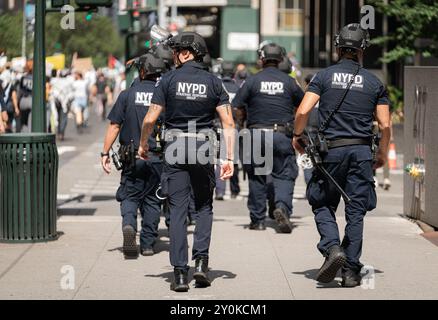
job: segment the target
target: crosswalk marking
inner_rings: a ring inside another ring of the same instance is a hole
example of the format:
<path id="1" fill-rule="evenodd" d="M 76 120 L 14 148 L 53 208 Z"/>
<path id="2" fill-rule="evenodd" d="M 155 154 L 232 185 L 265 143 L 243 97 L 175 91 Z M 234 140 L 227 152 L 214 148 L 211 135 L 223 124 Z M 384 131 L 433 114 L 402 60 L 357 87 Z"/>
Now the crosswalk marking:
<path id="1" fill-rule="evenodd" d="M 72 146 L 58 146 L 58 154 L 61 155 L 65 153 L 71 152 L 75 152 L 77 149 L 76 147 Z"/>

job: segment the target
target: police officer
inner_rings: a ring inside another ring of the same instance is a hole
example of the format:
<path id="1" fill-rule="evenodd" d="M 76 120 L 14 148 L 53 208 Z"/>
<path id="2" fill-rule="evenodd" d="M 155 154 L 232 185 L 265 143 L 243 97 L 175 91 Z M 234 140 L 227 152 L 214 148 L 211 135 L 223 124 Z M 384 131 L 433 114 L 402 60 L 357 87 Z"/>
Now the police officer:
<path id="1" fill-rule="evenodd" d="M 164 43 L 160 43 L 160 44 L 152 48 L 153 53 L 154 53 L 159 57 L 162 59 L 165 64 L 167 69 L 170 70 L 174 69 L 173 55 L 173 51 L 172 50 L 168 45 Z"/>
<path id="2" fill-rule="evenodd" d="M 194 275 L 196 286 L 203 287 L 211 286 L 208 274 L 209 250 L 213 217 L 212 204 L 215 184 L 214 171 L 214 164 L 210 161 L 206 163 L 200 160 L 201 147 L 205 145 L 207 133 L 201 133 L 200 130 L 212 129 L 215 113 L 219 113 L 224 129 L 227 146 L 227 159 L 222 164 L 221 179 L 229 179 L 233 174 L 233 166 L 234 123 L 228 97 L 219 78 L 203 70 L 202 59 L 207 51 L 205 40 L 198 34 L 191 32 L 183 32 L 169 40 L 169 45 L 174 49 L 174 59 L 177 69 L 164 75 L 155 89 L 151 107 L 144 120 L 139 156 L 146 159 L 149 148 L 148 140 L 153 130 L 154 125 L 161 112 L 165 110 L 165 126 L 172 138 L 166 139 L 165 158 L 162 179 L 163 190 L 168 196 L 170 215 L 170 261 L 174 269 L 175 278 L 171 285 L 171 289 L 178 292 L 185 292 L 189 290 L 188 281 L 188 269 L 187 218 L 190 194 L 193 187 L 197 215 L 192 257 L 196 262 Z M 176 149 L 177 159 L 173 159 L 174 146 L 183 144 L 183 149 Z M 210 160 L 215 154 L 209 154 Z M 196 131 L 191 129 L 196 124 Z"/>
<path id="3" fill-rule="evenodd" d="M 140 251 L 143 256 L 150 256 L 154 254 L 153 248 L 158 235 L 158 227 L 161 210 L 161 202 L 156 196 L 156 192 L 159 188 L 162 165 L 158 155 L 159 145 L 156 138 L 158 134 L 157 127 L 149 139 L 150 155 L 147 161 L 136 159 L 140 141 L 142 122 L 150 106 L 157 78 L 166 71 L 166 67 L 162 59 L 150 52 L 139 58 L 139 68 L 140 80 L 137 84 L 121 93 L 107 118 L 112 122 L 108 128 L 102 154 L 102 165 L 105 172 L 109 174 L 111 170 L 109 151 L 120 132 L 120 139 L 121 149 L 120 153 L 123 166 L 121 183 L 116 196 L 121 205 L 123 239 L 123 251 L 126 258 L 136 258 L 138 254 L 136 239 L 137 225 L 137 211 L 140 210 L 143 219 L 140 237 Z"/>
<path id="4" fill-rule="evenodd" d="M 157 56 L 161 59 L 162 59 L 166 67 L 166 70 L 171 70 L 174 68 L 173 59 L 173 52 L 170 47 L 166 44 L 165 43 L 161 43 L 157 45 L 147 49 L 145 54 L 147 53 L 151 53 Z M 139 57 L 133 59 L 128 61 L 126 65 L 128 71 L 139 62 Z M 131 87 L 136 85 L 140 82 L 140 78 L 138 77 L 133 80 Z"/>
<path id="5" fill-rule="evenodd" d="M 205 70 L 209 72 L 213 71 L 212 70 L 212 66 L 213 66 L 211 55 L 207 52 L 205 56 L 203 57 L 202 64 Z"/>
<path id="6" fill-rule="evenodd" d="M 239 88 L 233 78 L 234 74 L 234 64 L 231 62 L 226 62 L 226 61 L 221 64 L 220 74 L 221 72 L 221 79 L 224 86 L 225 90 L 228 94 L 230 98 L 230 103 L 232 102 Z M 240 193 L 238 163 L 235 163 L 234 170 L 234 174 L 230 181 L 231 198 L 235 200 Z M 216 170 L 216 195 L 215 200 L 224 200 L 224 196 L 226 191 L 226 182 L 220 179 L 220 166 Z M 216 126 L 221 129 L 220 121 L 216 121 Z M 239 130 L 238 124 L 235 129 Z"/>
<path id="7" fill-rule="evenodd" d="M 320 101 L 319 111 L 321 138 L 317 139 L 328 146 L 328 152 L 322 153 L 323 165 L 345 191 L 352 200 L 344 206 L 347 224 L 343 240 L 341 244 L 335 213 L 340 200 L 340 195 L 329 181 L 316 169 L 308 186 L 307 193 L 308 199 L 315 215 L 316 224 L 321 237 L 318 248 L 326 260 L 317 274 L 317 280 L 325 284 L 334 280 L 338 270 L 342 267 L 342 287 L 353 287 L 361 284 L 360 272 L 362 267 L 360 260 L 363 237 L 363 220 L 366 213 L 376 207 L 376 195 L 373 180 L 373 159 L 371 147 L 373 117 L 374 113 L 378 120 L 382 134 L 382 138 L 375 166 L 380 167 L 386 162 L 390 135 L 389 128 L 389 102 L 385 88 L 375 75 L 361 67 L 364 51 L 369 45 L 369 34 L 357 24 L 350 24 L 342 28 L 334 40 L 340 60 L 337 64 L 318 73 L 311 82 L 296 117 L 294 139 L 294 146 L 298 151 L 303 152 L 300 141 L 311 110 Z M 334 112 L 339 107 L 338 111 Z"/>
<path id="8" fill-rule="evenodd" d="M 279 70 L 289 75 L 290 73 L 291 75 L 293 65 L 292 64 L 290 60 L 287 56 L 284 56 L 282 62 L 280 62 L 279 66 Z"/>
<path id="9" fill-rule="evenodd" d="M 246 115 L 248 126 L 252 133 L 253 150 L 268 143 L 266 138 L 267 134 L 273 135 L 273 141 L 271 147 L 273 151 L 272 177 L 275 191 L 275 205 L 274 216 L 278 224 L 279 233 L 290 233 L 292 229 L 289 219 L 292 213 L 292 203 L 295 180 L 298 174 L 294 151 L 291 145 L 293 128 L 294 112 L 294 107 L 298 107 L 303 97 L 303 92 L 296 81 L 278 69 L 279 63 L 283 61 L 283 51 L 281 47 L 273 43 L 268 43 L 258 51 L 263 64 L 263 71 L 249 78 L 240 89 L 232 103 L 233 107 L 238 109 L 237 116 L 242 119 Z M 266 189 L 268 172 L 262 176 L 255 171 L 259 165 L 253 161 L 251 165 L 247 167 L 249 182 L 249 192 L 248 205 L 251 221 L 249 228 L 253 230 L 265 230 L 266 208 L 267 193 Z M 260 132 L 262 134 L 256 134 L 256 130 Z"/>
<path id="10" fill-rule="evenodd" d="M 310 134 L 315 139 L 320 125 L 318 110 L 319 108 L 319 103 L 318 102 L 310 113 L 306 129 L 308 134 Z M 304 169 L 304 178 L 307 185 L 310 182 L 314 169 L 315 168 L 311 168 L 309 169 Z M 304 80 L 307 88 L 309 85 L 314 76 L 313 74 L 310 74 L 306 76 Z"/>

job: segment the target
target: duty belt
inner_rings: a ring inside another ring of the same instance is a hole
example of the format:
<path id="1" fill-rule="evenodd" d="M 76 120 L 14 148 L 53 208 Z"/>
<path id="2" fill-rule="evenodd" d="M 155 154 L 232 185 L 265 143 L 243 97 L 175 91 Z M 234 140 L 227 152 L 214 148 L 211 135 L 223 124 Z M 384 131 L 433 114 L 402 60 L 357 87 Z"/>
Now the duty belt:
<path id="1" fill-rule="evenodd" d="M 272 130 L 275 132 L 284 133 L 286 134 L 287 133 L 287 129 L 285 125 L 273 124 L 275 125 L 269 125 L 255 124 L 257 125 L 253 125 L 249 126 L 249 129 Z"/>
<path id="2" fill-rule="evenodd" d="M 211 132 L 201 133 L 193 133 L 177 132 L 167 131 L 165 134 L 165 140 L 166 142 L 171 141 L 175 138 L 188 138 L 201 139 L 205 140 L 212 139 L 216 134 L 212 129 Z"/>
<path id="3" fill-rule="evenodd" d="M 329 150 L 330 149 L 348 146 L 361 145 L 366 145 L 371 146 L 372 143 L 370 139 L 337 139 L 335 140 L 328 140 L 327 142 Z"/>

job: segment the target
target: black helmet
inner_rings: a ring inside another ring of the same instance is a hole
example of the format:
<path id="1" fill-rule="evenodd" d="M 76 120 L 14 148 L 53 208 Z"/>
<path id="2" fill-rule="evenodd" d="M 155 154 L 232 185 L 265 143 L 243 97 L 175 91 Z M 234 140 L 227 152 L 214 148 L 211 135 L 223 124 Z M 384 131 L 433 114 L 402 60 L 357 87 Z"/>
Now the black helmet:
<path id="1" fill-rule="evenodd" d="M 276 44 L 274 43 L 269 43 L 265 45 L 258 51 L 260 59 L 264 61 L 275 61 L 279 63 L 283 61 L 284 53 L 284 49 Z"/>
<path id="2" fill-rule="evenodd" d="M 282 63 L 281 61 L 278 67 L 280 71 L 287 73 L 285 74 L 290 74 L 292 70 L 293 65 L 289 58 L 286 56 L 284 56 L 283 59 Z"/>
<path id="3" fill-rule="evenodd" d="M 368 31 L 361 28 L 360 24 L 354 23 L 346 26 L 341 29 L 339 33 L 335 37 L 335 46 L 341 48 L 351 48 L 357 50 L 364 50 L 370 46 L 370 36 Z"/>
<path id="4" fill-rule="evenodd" d="M 173 65 L 174 65 L 173 58 L 173 52 L 171 48 L 166 44 L 161 43 L 156 47 L 155 47 L 153 51 L 155 54 L 156 55 L 163 60 L 168 70 L 170 70 Z"/>
<path id="5" fill-rule="evenodd" d="M 146 75 L 158 75 L 163 73 L 167 71 L 166 65 L 165 64 L 163 60 L 155 53 L 151 51 L 139 57 L 138 66 L 139 71 L 142 70 L 144 71 Z"/>
<path id="6" fill-rule="evenodd" d="M 221 75 L 224 76 L 233 76 L 235 67 L 233 62 L 229 62 L 225 61 L 221 64 Z"/>
<path id="7" fill-rule="evenodd" d="M 202 59 L 207 53 L 207 46 L 205 41 L 202 36 L 197 33 L 193 32 L 183 32 L 169 39 L 168 44 L 173 50 L 179 51 L 185 49 L 189 50 L 194 54 L 197 61 L 202 61 Z"/>

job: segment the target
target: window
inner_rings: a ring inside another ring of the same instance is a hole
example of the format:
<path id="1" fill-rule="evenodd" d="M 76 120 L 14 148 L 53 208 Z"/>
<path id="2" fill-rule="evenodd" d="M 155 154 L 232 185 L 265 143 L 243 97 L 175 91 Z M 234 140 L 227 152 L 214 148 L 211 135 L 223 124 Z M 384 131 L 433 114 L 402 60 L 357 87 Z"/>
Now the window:
<path id="1" fill-rule="evenodd" d="M 279 26 L 279 31 L 303 31 L 304 7 L 304 0 L 278 0 Z"/>

